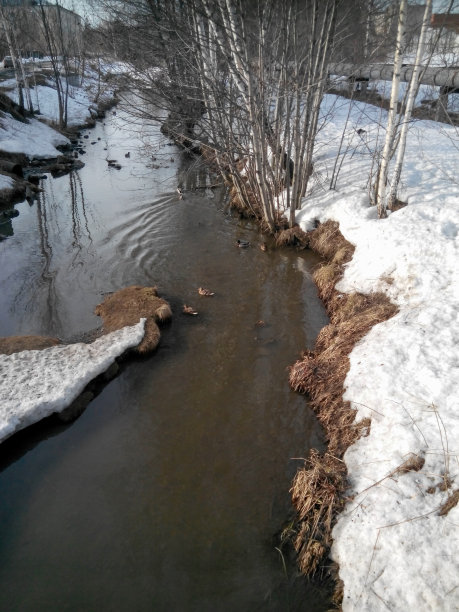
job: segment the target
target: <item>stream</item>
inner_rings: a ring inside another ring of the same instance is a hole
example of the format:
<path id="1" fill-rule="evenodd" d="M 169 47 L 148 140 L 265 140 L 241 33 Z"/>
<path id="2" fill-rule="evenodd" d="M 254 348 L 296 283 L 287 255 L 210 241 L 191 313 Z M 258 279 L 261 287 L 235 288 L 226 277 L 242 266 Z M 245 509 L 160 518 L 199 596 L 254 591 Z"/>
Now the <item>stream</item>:
<path id="1" fill-rule="evenodd" d="M 9 221 L 8 239 L 0 243 L 0 335 L 41 334 L 76 341 L 101 324 L 92 311 L 107 293 L 132 284 L 155 285 L 174 310 L 172 324 L 162 329 L 161 345 L 152 357 L 123 360 L 119 376 L 106 385 L 77 420 L 67 426 L 50 419 L 14 436 L 0 447 L 0 609 L 10 612 L 73 611 L 178 611 L 182 612 L 323 611 L 330 607 L 325 591 L 307 584 L 280 547 L 278 535 L 291 516 L 289 489 L 296 470 L 311 447 L 323 448 L 320 428 L 304 397 L 289 390 L 287 368 L 304 348 L 312 348 L 317 333 L 327 320 L 310 275 L 318 260 L 311 253 L 289 249 L 259 249 L 264 238 L 253 223 L 238 218 L 226 207 L 225 192 L 199 159 L 186 157 L 160 133 L 158 125 L 132 125 L 121 109 L 82 134 L 84 168 L 60 178 L 41 180 L 44 193 L 30 206 L 26 201 L 16 206 L 20 214 Z M 200 312 L 195 318 L 181 313 L 184 302 Z M 197 295 L 199 285 L 216 292 L 212 298 Z M 237 239 L 251 241 L 249 249 L 236 248 Z M 109 166 L 107 159 L 118 160 L 121 170 Z M 176 188 L 180 184 L 185 196 L 180 200 Z"/>

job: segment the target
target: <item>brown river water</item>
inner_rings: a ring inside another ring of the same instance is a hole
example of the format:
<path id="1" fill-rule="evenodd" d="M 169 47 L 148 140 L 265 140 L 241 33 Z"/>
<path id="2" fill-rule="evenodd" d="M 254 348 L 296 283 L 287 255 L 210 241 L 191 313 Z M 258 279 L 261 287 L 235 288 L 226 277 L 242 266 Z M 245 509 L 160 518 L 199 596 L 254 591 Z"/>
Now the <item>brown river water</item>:
<path id="1" fill-rule="evenodd" d="M 15 206 L 20 213 L 7 228 L 10 238 L 0 243 L 0 336 L 35 333 L 75 339 L 101 324 L 92 311 L 106 293 L 132 284 L 157 285 L 160 295 L 171 302 L 174 314 L 172 324 L 163 330 L 159 349 L 151 358 L 124 360 L 119 376 L 103 388 L 79 419 L 65 427 L 50 419 L 6 441 L 0 448 L 0 611 L 174 611 L 186 612 L 317 611 L 329 608 L 325 592 L 307 584 L 280 550 L 277 535 L 291 516 L 289 489 L 294 472 L 310 447 L 322 447 L 321 431 L 305 399 L 289 390 L 286 368 L 309 346 L 327 319 L 310 276 L 317 261 L 313 254 L 287 249 L 262 251 L 257 247 L 264 238 L 252 223 L 238 219 L 226 208 L 224 190 L 209 187 L 218 181 L 195 159 L 187 159 L 160 134 L 158 126 L 130 127 L 122 110 L 83 134 L 85 167 L 77 173 L 40 182 L 46 191 L 32 206 L 25 202 Z M 187 317 L 180 312 L 185 302 L 199 311 L 198 317 Z M 214 290 L 212 299 L 197 295 L 199 285 Z M 238 238 L 252 242 L 247 250 L 235 247 Z M 122 169 L 109 168 L 106 159 L 118 159 Z M 180 183 L 185 194 L 181 201 L 175 189 Z"/>

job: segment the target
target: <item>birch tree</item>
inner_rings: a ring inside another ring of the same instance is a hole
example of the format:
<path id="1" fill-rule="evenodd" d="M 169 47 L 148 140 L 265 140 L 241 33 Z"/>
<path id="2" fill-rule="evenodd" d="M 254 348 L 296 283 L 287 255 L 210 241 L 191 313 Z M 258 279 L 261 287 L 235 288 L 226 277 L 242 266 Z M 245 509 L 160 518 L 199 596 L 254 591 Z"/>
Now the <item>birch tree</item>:
<path id="1" fill-rule="evenodd" d="M 388 205 L 389 211 L 393 209 L 396 202 L 397 192 L 401 174 L 406 147 L 407 134 L 413 111 L 415 99 L 419 89 L 420 81 L 424 70 L 422 64 L 426 46 L 426 34 L 429 23 L 432 4 L 432 0 L 426 0 L 425 9 L 417 47 L 416 57 L 411 80 L 409 85 L 406 103 L 404 110 L 404 114 L 401 120 L 401 126 L 398 141 L 397 154 L 393 171 L 390 183 L 390 191 L 388 199 Z"/>
<path id="2" fill-rule="evenodd" d="M 392 85 L 384 145 L 379 169 L 375 195 L 375 200 L 377 205 L 378 217 L 383 218 L 387 217 L 386 206 L 386 192 L 389 168 L 389 164 L 394 152 L 396 145 L 397 117 L 398 107 L 398 102 L 404 43 L 406 32 L 406 20 L 407 0 L 401 0 L 400 5 L 398 20 L 396 44 L 394 58 Z"/>
<path id="3" fill-rule="evenodd" d="M 61 7 L 57 0 L 54 5 L 49 5 L 43 0 L 38 0 L 37 6 L 39 21 L 45 43 L 45 49 L 50 58 L 57 93 L 59 117 L 58 120 L 59 128 L 63 129 L 67 127 L 68 112 L 67 114 L 69 90 L 68 76 L 69 72 L 69 59 L 65 41 L 62 22 Z M 50 19 L 49 8 L 55 9 L 54 19 Z M 65 76 L 61 75 L 61 66 L 63 67 Z"/>
<path id="4" fill-rule="evenodd" d="M 205 149 L 214 151 L 214 158 L 224 176 L 231 179 L 240 201 L 274 232 L 285 209 L 290 208 L 289 223 L 295 224 L 295 213 L 307 191 L 312 171 L 315 138 L 320 125 L 320 108 L 326 85 L 328 64 L 333 48 L 338 0 L 222 0 L 188 0 L 184 2 L 130 0 L 124 3 L 112 2 L 108 5 L 116 19 L 131 24 L 142 52 L 133 60 L 139 79 L 150 86 L 139 88 L 140 97 L 169 111 L 168 131 L 186 144 L 199 141 Z M 152 81 L 151 65 L 155 62 L 166 70 L 167 75 Z M 199 134 L 194 128 L 199 122 Z"/>
<path id="5" fill-rule="evenodd" d="M 0 20 L 8 45 L 10 55 L 12 59 L 18 92 L 19 104 L 20 108 L 24 111 L 25 107 L 24 102 L 24 90 L 29 112 L 33 114 L 33 104 L 31 99 L 29 83 L 25 71 L 17 40 L 17 31 L 20 14 L 18 9 L 14 7 L 6 8 L 0 4 Z"/>

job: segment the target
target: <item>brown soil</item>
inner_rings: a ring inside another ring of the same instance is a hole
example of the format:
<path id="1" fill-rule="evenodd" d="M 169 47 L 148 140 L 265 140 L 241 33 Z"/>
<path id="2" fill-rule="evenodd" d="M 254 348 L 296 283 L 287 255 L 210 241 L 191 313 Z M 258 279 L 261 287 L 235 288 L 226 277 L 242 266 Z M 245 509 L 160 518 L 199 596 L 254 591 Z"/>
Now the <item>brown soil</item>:
<path id="1" fill-rule="evenodd" d="M 55 338 L 33 335 L 29 335 L 25 336 L 16 336 L 0 338 L 0 354 L 10 355 L 14 353 L 29 350 L 40 350 L 60 344 L 59 340 Z"/>
<path id="2" fill-rule="evenodd" d="M 170 320 L 172 313 L 169 304 L 157 295 L 156 287 L 131 286 L 120 290 L 106 297 L 103 302 L 95 307 L 95 314 L 101 317 L 103 321 L 103 328 L 105 333 L 111 332 L 126 326 L 131 326 L 137 324 L 141 318 L 146 318 L 144 338 L 135 350 L 140 353 L 147 353 L 152 351 L 157 347 L 160 337 L 160 332 L 157 324 Z"/>
<path id="3" fill-rule="evenodd" d="M 348 402 L 343 401 L 344 383 L 349 367 L 349 355 L 357 342 L 366 335 L 373 325 L 393 317 L 397 310 L 384 293 L 365 295 L 359 293 L 341 294 L 334 288 L 344 274 L 344 264 L 352 258 L 354 247 L 344 239 L 336 222 L 328 221 L 308 234 L 310 247 L 326 259 L 326 263 L 317 269 L 314 278 L 330 318 L 330 324 L 323 328 L 319 334 L 313 351 L 307 351 L 290 369 L 289 381 L 294 390 L 308 394 L 313 409 L 323 427 L 328 445 L 327 451 L 323 454 L 313 449 L 296 475 L 291 490 L 293 502 L 298 514 L 296 537 L 294 542 L 298 555 L 300 569 L 306 574 L 312 575 L 326 557 L 332 543 L 331 532 L 337 517 L 344 505 L 347 485 L 347 471 L 343 459 L 344 452 L 361 436 L 369 434 L 370 420 L 355 423 L 355 413 Z"/>

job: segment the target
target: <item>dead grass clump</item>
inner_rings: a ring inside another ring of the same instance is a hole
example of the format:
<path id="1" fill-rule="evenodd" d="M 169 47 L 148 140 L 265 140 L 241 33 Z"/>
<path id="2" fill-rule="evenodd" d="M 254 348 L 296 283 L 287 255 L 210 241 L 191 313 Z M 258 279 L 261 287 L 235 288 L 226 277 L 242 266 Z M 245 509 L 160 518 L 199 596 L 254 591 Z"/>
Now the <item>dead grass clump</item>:
<path id="1" fill-rule="evenodd" d="M 348 244 L 339 248 L 338 249 L 333 257 L 332 262 L 338 265 L 343 265 L 351 260 L 353 251 L 353 246 L 352 250 L 348 245 L 352 246 L 349 242 Z"/>
<path id="2" fill-rule="evenodd" d="M 314 273 L 313 278 L 318 288 L 319 296 L 326 306 L 335 291 L 335 285 L 341 278 L 343 274 L 342 266 L 332 262 L 321 265 Z"/>
<path id="3" fill-rule="evenodd" d="M 393 471 L 391 475 L 404 474 L 413 471 L 420 471 L 423 467 L 425 463 L 425 459 L 422 457 L 412 452 L 409 457 L 399 466 Z"/>
<path id="4" fill-rule="evenodd" d="M 103 302 L 95 307 L 95 314 L 102 317 L 104 330 L 105 333 L 112 332 L 126 326 L 131 326 L 137 324 L 141 318 L 146 318 L 144 338 L 135 350 L 140 353 L 145 353 L 153 351 L 159 343 L 160 333 L 157 322 L 162 323 L 170 320 L 172 314 L 170 306 L 167 302 L 158 296 L 156 287 L 131 286 L 116 292 L 106 297 Z"/>
<path id="5" fill-rule="evenodd" d="M 234 184 L 229 193 L 229 205 L 238 211 L 240 215 L 249 218 L 255 218 L 260 221 L 263 219 L 260 204 L 253 191 L 246 185 L 239 191 Z"/>
<path id="6" fill-rule="evenodd" d="M 396 198 L 395 202 L 391 205 L 390 210 L 393 212 L 397 211 L 407 206 L 409 204 L 406 202 L 402 201 L 397 198 Z"/>
<path id="7" fill-rule="evenodd" d="M 331 322 L 320 331 L 313 351 L 306 351 L 298 361 L 290 367 L 289 382 L 294 390 L 308 394 L 311 405 L 324 429 L 328 450 L 323 456 L 316 450 L 311 450 L 303 468 L 296 475 L 292 489 L 292 498 L 298 513 L 297 535 L 294 542 L 301 570 L 308 575 L 314 573 L 331 546 L 331 530 L 338 514 L 342 508 L 347 475 L 346 467 L 342 459 L 345 451 L 362 435 L 367 435 L 371 424 L 369 418 L 355 423 L 355 412 L 348 402 L 343 401 L 344 383 L 350 366 L 349 355 L 357 342 L 363 338 L 374 325 L 388 319 L 396 313 L 397 309 L 382 292 L 370 295 L 358 294 L 340 294 L 334 287 L 343 274 L 344 266 L 352 257 L 354 247 L 343 238 L 336 222 L 330 221 L 321 225 L 309 234 L 309 246 L 328 259 L 328 263 L 320 267 L 314 274 L 320 297 L 325 303 Z M 397 470 L 420 469 L 421 459 L 411 457 Z"/>
<path id="8" fill-rule="evenodd" d="M 315 230 L 309 232 L 309 240 L 310 248 L 327 260 L 332 261 L 334 257 L 339 255 L 339 260 L 334 263 L 344 264 L 351 260 L 355 249 L 353 245 L 345 239 L 339 230 L 339 224 L 335 221 L 329 220 L 319 225 Z"/>
<path id="9" fill-rule="evenodd" d="M 16 336 L 0 338 L 0 354 L 9 355 L 26 350 L 40 350 L 60 344 L 60 341 L 56 338 L 47 337 L 35 335 L 28 335 L 24 336 Z"/>
<path id="10" fill-rule="evenodd" d="M 439 516 L 444 516 L 448 514 L 450 510 L 458 504 L 459 500 L 459 489 L 458 489 L 452 493 L 448 498 L 448 499 L 441 507 L 439 511 Z"/>
<path id="11" fill-rule="evenodd" d="M 305 466 L 296 474 L 291 491 L 293 503 L 298 513 L 301 524 L 294 543 L 299 557 L 301 571 L 307 574 L 313 574 L 326 551 L 331 546 L 331 531 L 334 517 L 342 508 L 343 504 L 341 500 L 343 495 L 346 472 L 345 464 L 327 452 L 322 456 L 314 448 L 305 462 Z"/>
<path id="12" fill-rule="evenodd" d="M 397 309 L 385 294 L 381 292 L 366 295 L 361 293 L 343 294 L 339 294 L 335 292 L 332 297 L 329 304 L 329 315 L 334 324 L 346 321 L 353 321 L 358 322 L 359 326 L 368 327 L 368 331 L 375 324 L 388 319 L 396 313 Z"/>
<path id="13" fill-rule="evenodd" d="M 293 227 L 288 229 L 284 229 L 279 232 L 276 237 L 276 246 L 287 246 L 289 245 L 298 246 L 302 248 L 306 248 L 308 246 L 309 242 L 307 233 L 302 230 L 297 224 Z"/>

